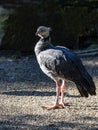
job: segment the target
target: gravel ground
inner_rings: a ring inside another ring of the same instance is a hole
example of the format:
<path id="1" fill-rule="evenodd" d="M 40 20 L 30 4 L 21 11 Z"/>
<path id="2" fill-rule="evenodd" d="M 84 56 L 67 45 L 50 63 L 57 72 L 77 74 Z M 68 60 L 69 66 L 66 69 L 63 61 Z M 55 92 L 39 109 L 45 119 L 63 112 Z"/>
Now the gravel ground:
<path id="1" fill-rule="evenodd" d="M 89 98 L 82 98 L 79 94 L 74 83 L 67 81 L 67 86 L 65 96 L 65 100 L 70 102 L 73 104 L 70 106 L 68 106 L 63 109 L 58 109 L 49 111 L 45 110 L 42 109 L 41 106 L 46 105 L 50 105 L 54 103 L 55 97 L 55 86 L 54 82 L 43 74 L 40 69 L 34 56 L 24 57 L 17 59 L 6 57 L 8 58 L 6 58 L 2 56 L 0 58 L 0 130 L 98 130 L 98 95 L 96 96 L 89 96 Z M 91 57 L 87 58 L 83 58 L 82 60 L 88 71 L 92 76 L 96 85 L 97 89 L 97 94 L 98 92 L 98 57 Z"/>

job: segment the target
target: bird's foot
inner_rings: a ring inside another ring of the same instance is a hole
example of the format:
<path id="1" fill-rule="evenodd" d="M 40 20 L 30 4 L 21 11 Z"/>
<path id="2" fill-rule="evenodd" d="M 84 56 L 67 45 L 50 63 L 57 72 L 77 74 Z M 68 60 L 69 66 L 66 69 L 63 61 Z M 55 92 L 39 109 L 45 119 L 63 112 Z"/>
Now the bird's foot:
<path id="1" fill-rule="evenodd" d="M 69 106 L 73 103 L 67 102 L 60 102 L 59 104 L 63 106 L 64 109 L 65 106 Z"/>
<path id="2" fill-rule="evenodd" d="M 64 108 L 63 104 L 57 103 L 51 106 L 42 106 L 43 109 L 52 110 L 54 110 L 60 108 Z"/>

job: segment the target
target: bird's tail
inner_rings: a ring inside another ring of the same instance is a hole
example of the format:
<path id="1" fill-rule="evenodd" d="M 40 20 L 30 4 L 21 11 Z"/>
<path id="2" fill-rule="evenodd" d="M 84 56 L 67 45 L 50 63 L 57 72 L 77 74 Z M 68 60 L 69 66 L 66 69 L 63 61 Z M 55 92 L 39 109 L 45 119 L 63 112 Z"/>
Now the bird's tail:
<path id="1" fill-rule="evenodd" d="M 96 95 L 96 88 L 92 78 L 88 73 L 89 72 L 86 72 L 80 76 L 80 79 L 75 81 L 77 87 L 82 97 L 88 97 L 90 93 L 91 96 L 92 95 Z"/>

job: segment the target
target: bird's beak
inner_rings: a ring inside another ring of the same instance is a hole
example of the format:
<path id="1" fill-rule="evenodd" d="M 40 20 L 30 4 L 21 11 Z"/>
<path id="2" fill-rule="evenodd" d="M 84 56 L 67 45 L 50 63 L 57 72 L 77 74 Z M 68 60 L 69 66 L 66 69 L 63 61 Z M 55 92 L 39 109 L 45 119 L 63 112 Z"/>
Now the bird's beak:
<path id="1" fill-rule="evenodd" d="M 42 31 L 38 30 L 36 31 L 36 35 L 40 34 L 40 32 Z"/>
<path id="2" fill-rule="evenodd" d="M 37 35 L 41 33 L 41 30 L 37 30 L 36 32 L 36 36 Z"/>

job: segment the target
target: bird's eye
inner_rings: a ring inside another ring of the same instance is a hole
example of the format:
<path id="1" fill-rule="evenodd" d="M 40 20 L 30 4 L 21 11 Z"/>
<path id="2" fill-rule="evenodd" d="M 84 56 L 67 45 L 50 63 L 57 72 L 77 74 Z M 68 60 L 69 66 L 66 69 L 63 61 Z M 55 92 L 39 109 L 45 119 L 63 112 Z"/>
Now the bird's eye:
<path id="1" fill-rule="evenodd" d="M 40 30 L 40 32 L 44 32 L 44 30 Z"/>

